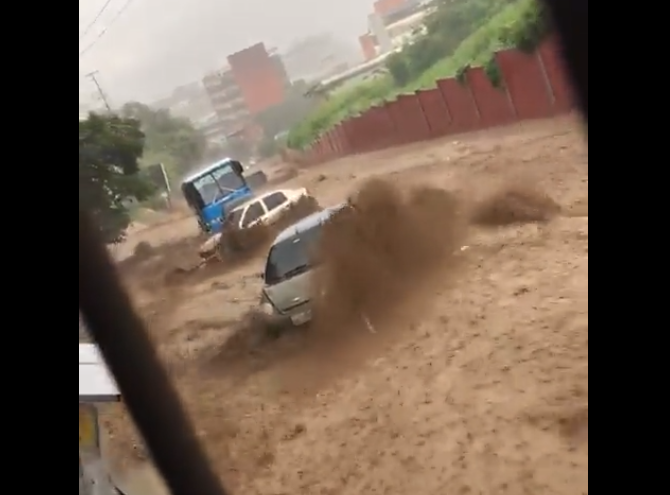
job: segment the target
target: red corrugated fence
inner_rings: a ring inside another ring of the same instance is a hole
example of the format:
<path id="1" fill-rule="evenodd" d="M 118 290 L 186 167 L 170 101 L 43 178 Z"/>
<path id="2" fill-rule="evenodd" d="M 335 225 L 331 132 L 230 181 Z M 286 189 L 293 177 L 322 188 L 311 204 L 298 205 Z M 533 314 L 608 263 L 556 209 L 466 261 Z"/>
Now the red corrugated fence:
<path id="1" fill-rule="evenodd" d="M 467 69 L 460 80 L 453 78 L 436 81 L 436 88 L 418 91 L 414 94 L 405 94 L 383 105 L 373 107 L 362 114 L 346 120 L 320 137 L 306 152 L 305 158 L 308 163 L 315 164 L 341 157 L 469 131 L 479 130 L 524 120 L 552 117 L 570 111 L 573 107 L 570 88 L 564 72 L 556 43 L 549 39 L 534 54 L 528 54 L 512 49 L 498 52 L 495 57 L 501 76 L 501 84 L 494 86 L 483 68 L 479 67 Z"/>

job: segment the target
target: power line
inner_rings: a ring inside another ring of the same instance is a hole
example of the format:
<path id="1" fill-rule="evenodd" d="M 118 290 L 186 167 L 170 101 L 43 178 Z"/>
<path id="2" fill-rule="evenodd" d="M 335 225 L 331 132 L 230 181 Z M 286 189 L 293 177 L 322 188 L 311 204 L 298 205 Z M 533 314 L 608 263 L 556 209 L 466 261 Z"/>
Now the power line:
<path id="1" fill-rule="evenodd" d="M 90 31 L 98 21 L 107 8 L 111 3 L 112 0 L 107 0 L 90 23 L 86 27 L 83 32 L 79 37 L 80 42 Z"/>
<path id="2" fill-rule="evenodd" d="M 132 4 L 133 0 L 126 0 L 125 4 L 117 11 L 116 15 L 112 18 L 108 24 L 89 45 L 79 52 L 79 58 L 83 57 L 85 54 L 93 48 L 108 31 L 112 26 L 126 10 Z"/>
<path id="3" fill-rule="evenodd" d="M 97 70 L 90 73 L 86 74 L 86 77 L 91 79 L 96 87 L 99 94 L 107 110 L 110 114 L 112 110 L 108 100 L 104 92 L 101 87 L 97 78 L 98 71 Z"/>

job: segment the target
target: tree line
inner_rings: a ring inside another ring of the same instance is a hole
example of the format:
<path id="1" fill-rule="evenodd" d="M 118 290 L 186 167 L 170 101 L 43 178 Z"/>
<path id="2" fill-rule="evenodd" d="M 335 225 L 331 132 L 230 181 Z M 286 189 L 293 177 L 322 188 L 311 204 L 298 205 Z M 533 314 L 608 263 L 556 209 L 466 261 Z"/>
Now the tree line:
<path id="1" fill-rule="evenodd" d="M 196 129 L 189 120 L 173 116 L 167 109 L 155 110 L 144 104 L 133 102 L 125 105 L 115 114 L 102 114 L 90 113 L 87 118 L 79 121 L 79 205 L 89 213 L 100 228 L 106 242 L 115 243 L 124 240 L 125 232 L 131 221 L 131 203 L 148 200 L 158 193 L 157 184 L 146 171 L 148 166 L 163 163 L 171 176 L 179 178 L 203 161 L 212 152 L 203 133 Z"/>
<path id="2" fill-rule="evenodd" d="M 447 57 L 451 56 L 463 41 L 487 23 L 493 17 L 511 4 L 518 4 L 519 15 L 498 36 L 500 46 L 520 48 L 531 52 L 544 37 L 549 29 L 547 18 L 541 2 L 537 1 L 520 2 L 516 0 L 434 0 L 432 9 L 425 19 L 423 26 L 415 35 L 412 41 L 399 52 L 388 58 L 386 67 L 396 86 L 402 88 L 439 62 Z"/>
<path id="3" fill-rule="evenodd" d="M 286 101 L 255 116 L 255 121 L 264 131 L 264 139 L 255 149 L 242 139 L 231 138 L 223 145 L 208 144 L 205 135 L 187 119 L 174 116 L 166 109 L 154 109 L 137 101 L 124 104 L 116 113 L 92 113 L 79 123 L 79 204 L 93 216 L 108 243 L 117 243 L 124 239 L 125 232 L 131 221 L 131 203 L 141 202 L 156 198 L 159 191 L 155 178 L 149 172 L 150 166 L 163 163 L 170 177 L 177 181 L 197 166 L 229 156 L 245 161 L 254 155 L 269 156 L 277 152 L 282 143 L 281 135 L 310 111 L 314 103 L 303 96 L 306 84 L 298 83 L 288 89 Z"/>

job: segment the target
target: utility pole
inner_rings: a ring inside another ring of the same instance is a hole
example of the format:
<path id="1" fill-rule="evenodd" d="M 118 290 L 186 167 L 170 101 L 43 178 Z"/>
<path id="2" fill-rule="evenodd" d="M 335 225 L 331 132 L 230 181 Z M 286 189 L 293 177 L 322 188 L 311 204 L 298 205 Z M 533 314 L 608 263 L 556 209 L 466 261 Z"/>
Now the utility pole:
<path id="1" fill-rule="evenodd" d="M 96 70 L 85 75 L 91 79 L 95 85 L 100 96 L 108 112 L 113 112 L 107 98 L 98 81 L 97 76 L 100 71 Z"/>

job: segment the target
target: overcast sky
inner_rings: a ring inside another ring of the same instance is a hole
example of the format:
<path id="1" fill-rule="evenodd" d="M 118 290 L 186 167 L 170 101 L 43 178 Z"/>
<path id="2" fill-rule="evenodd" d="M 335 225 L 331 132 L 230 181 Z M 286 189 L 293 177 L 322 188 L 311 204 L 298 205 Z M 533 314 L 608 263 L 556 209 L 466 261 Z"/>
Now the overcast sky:
<path id="1" fill-rule="evenodd" d="M 372 11 L 372 0 L 131 0 L 130 4 L 95 45 L 79 61 L 80 95 L 92 93 L 95 88 L 82 75 L 94 70 L 100 70 L 99 79 L 114 104 L 136 99 L 149 102 L 168 94 L 173 87 L 199 79 L 207 71 L 224 64 L 227 55 L 262 40 L 269 47 L 286 47 L 293 41 L 308 35 L 329 32 L 354 45 L 358 36 L 366 31 L 368 13 Z M 110 5 L 93 29 L 79 43 L 80 52 L 90 45 L 128 0 L 111 0 Z M 106 0 L 79 0 L 79 37 L 94 18 Z"/>

